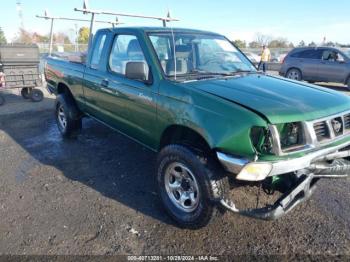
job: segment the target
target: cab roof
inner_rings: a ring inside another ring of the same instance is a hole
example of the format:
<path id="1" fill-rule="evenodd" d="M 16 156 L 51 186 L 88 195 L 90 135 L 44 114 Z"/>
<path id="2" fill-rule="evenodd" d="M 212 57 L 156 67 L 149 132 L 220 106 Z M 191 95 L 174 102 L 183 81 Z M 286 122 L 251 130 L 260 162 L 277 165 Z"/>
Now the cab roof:
<path id="1" fill-rule="evenodd" d="M 131 32 L 136 32 L 155 33 L 169 33 L 173 31 L 174 32 L 179 33 L 183 33 L 202 34 L 208 34 L 220 36 L 220 34 L 208 31 L 199 30 L 195 29 L 180 28 L 162 27 L 118 27 L 111 29 L 115 32 L 117 32 L 120 30 L 127 30 Z"/>

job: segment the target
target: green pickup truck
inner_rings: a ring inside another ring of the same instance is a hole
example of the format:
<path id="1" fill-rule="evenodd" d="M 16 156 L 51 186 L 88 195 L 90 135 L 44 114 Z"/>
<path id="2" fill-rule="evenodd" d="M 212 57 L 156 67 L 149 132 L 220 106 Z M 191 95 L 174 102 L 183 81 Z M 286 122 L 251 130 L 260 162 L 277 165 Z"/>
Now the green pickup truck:
<path id="1" fill-rule="evenodd" d="M 288 212 L 311 195 L 319 178 L 345 178 L 350 169 L 348 158 L 350 154 L 350 98 L 338 92 L 305 83 L 259 73 L 242 52 L 223 36 L 215 33 L 197 30 L 165 28 L 131 27 L 129 28 L 101 29 L 95 34 L 92 46 L 83 62 L 72 62 L 54 58 L 48 58 L 45 68 L 48 89 L 57 96 L 55 116 L 60 131 L 65 138 L 75 137 L 82 129 L 82 117 L 91 117 L 137 141 L 149 149 L 158 153 L 156 179 L 160 198 L 167 212 L 181 227 L 195 228 L 205 226 L 220 211 L 228 211 L 260 219 L 275 219 Z M 261 207 L 238 208 L 232 192 L 238 188 L 252 187 L 261 188 L 264 194 L 279 194 L 273 202 Z"/>

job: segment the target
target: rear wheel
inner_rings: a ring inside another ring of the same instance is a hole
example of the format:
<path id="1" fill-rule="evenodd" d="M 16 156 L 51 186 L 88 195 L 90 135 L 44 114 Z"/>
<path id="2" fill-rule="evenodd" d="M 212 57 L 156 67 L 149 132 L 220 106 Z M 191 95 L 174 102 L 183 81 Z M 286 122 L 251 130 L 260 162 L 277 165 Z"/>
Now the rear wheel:
<path id="1" fill-rule="evenodd" d="M 198 156 L 189 148 L 179 145 L 168 145 L 159 153 L 158 160 L 158 164 L 157 181 L 159 194 L 166 210 L 171 217 L 182 227 L 195 229 L 207 225 L 216 214 L 217 210 L 215 201 L 224 197 L 228 189 L 228 184 L 227 177 L 223 176 L 221 172 L 221 168 L 210 162 L 210 160 Z"/>
<path id="2" fill-rule="evenodd" d="M 31 98 L 30 93 L 31 95 L 31 88 L 22 88 L 21 90 L 21 94 L 24 99 L 29 99 Z"/>
<path id="3" fill-rule="evenodd" d="M 33 103 L 34 102 L 39 102 L 43 100 L 44 96 L 43 92 L 41 90 L 37 89 L 32 89 L 30 93 L 30 97 Z"/>
<path id="4" fill-rule="evenodd" d="M 72 100 L 72 99 L 68 98 L 64 95 L 59 95 L 57 96 L 56 105 L 56 109 L 55 113 L 57 125 L 59 130 L 64 138 L 71 138 L 75 137 L 80 133 L 82 126 L 82 122 L 81 118 L 78 114 L 78 110 Z"/>
<path id="5" fill-rule="evenodd" d="M 289 69 L 286 74 L 286 78 L 299 81 L 302 80 L 302 75 L 300 70 L 298 69 L 292 68 L 294 69 Z"/>

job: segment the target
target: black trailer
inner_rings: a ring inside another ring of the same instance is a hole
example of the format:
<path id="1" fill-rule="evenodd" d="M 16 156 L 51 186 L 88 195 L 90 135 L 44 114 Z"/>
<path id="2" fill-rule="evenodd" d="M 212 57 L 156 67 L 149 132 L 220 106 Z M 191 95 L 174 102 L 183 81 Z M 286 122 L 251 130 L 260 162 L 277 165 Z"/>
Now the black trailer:
<path id="1" fill-rule="evenodd" d="M 37 45 L 17 44 L 7 44 L 3 45 L 0 45 L 0 91 L 8 89 L 21 89 L 21 94 L 23 98 L 30 99 L 34 102 L 38 102 L 42 101 L 44 96 L 42 91 L 36 88 L 42 86 L 42 81 L 39 69 L 40 58 L 39 57 L 39 50 Z M 4 98 L 0 96 L 0 105 L 4 103 Z"/>

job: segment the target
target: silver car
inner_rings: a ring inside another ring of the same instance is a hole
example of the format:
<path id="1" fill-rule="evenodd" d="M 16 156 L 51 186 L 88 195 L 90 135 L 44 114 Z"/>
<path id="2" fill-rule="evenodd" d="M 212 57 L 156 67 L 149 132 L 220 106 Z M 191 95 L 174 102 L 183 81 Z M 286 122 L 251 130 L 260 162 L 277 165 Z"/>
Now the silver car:
<path id="1" fill-rule="evenodd" d="M 282 64 L 279 74 L 285 77 L 296 80 L 304 80 L 312 83 L 315 82 L 334 82 L 346 84 L 349 89 L 350 87 L 350 58 L 346 53 L 339 49 L 331 47 L 307 47 L 303 48 L 295 48 L 286 56 Z"/>

